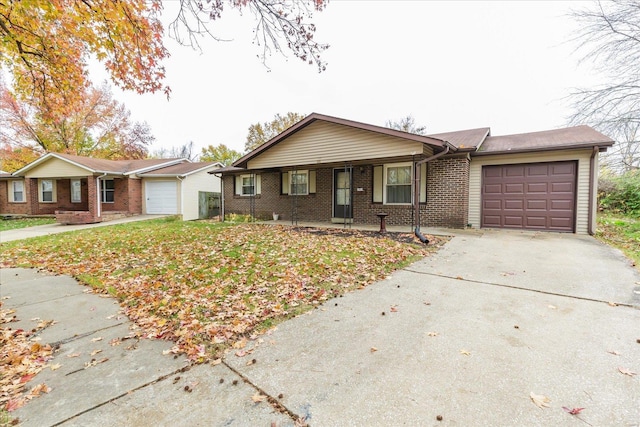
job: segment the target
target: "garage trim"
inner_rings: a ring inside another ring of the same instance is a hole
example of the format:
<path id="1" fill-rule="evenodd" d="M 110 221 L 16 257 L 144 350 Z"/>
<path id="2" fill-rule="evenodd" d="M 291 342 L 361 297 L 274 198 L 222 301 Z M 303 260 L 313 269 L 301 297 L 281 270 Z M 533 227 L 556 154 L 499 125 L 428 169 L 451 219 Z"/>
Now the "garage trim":
<path id="1" fill-rule="evenodd" d="M 550 162 L 574 160 L 578 162 L 577 178 L 576 183 L 575 234 L 588 234 L 589 212 L 589 190 L 591 149 L 583 149 L 581 150 L 561 150 L 545 153 L 537 152 L 531 153 L 492 155 L 472 157 L 470 168 L 469 199 L 469 223 L 472 228 L 480 228 L 481 220 L 481 204 L 482 166 L 488 165 Z"/>

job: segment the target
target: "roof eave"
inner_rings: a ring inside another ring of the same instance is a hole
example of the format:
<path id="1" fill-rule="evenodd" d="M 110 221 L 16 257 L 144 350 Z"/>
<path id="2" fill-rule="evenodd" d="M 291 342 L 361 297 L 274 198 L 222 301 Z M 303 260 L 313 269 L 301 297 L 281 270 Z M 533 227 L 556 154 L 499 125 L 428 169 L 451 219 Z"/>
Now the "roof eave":
<path id="1" fill-rule="evenodd" d="M 567 146 L 542 147 L 538 147 L 523 149 L 508 150 L 490 151 L 475 151 L 471 153 L 475 158 L 475 156 L 498 155 L 518 153 L 538 152 L 547 151 L 552 151 L 573 150 L 590 148 L 597 147 L 610 147 L 615 143 L 612 141 L 610 142 L 605 142 L 589 143 Z"/>
<path id="2" fill-rule="evenodd" d="M 158 169 L 170 166 L 184 162 L 192 163 L 189 159 L 183 158 L 178 159 L 174 159 L 170 161 L 151 166 L 149 166 L 126 172 L 122 174 L 127 175 L 139 174 Z"/>

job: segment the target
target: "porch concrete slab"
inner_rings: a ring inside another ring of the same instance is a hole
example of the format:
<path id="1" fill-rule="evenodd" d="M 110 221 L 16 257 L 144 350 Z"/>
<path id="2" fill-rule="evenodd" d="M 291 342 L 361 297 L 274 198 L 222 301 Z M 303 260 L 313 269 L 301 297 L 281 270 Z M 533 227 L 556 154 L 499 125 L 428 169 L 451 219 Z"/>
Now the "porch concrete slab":
<path id="1" fill-rule="evenodd" d="M 244 359 L 230 354 L 225 361 L 272 396 L 283 395 L 282 403 L 292 412 L 307 417 L 310 425 L 325 426 L 449 425 L 583 425 L 581 421 L 564 411 L 561 406 L 586 408 L 580 417 L 592 425 L 637 425 L 640 420 L 640 385 L 637 378 L 619 373 L 619 366 L 640 372 L 640 346 L 637 342 L 640 310 L 577 299 L 402 271 L 383 282 L 330 301 L 318 309 L 282 324 L 250 355 L 258 362 L 247 367 Z M 531 392 L 549 397 L 549 409 L 537 408 L 529 397 Z"/>
<path id="2" fill-rule="evenodd" d="M 623 304 L 630 304 L 640 307 L 640 273 L 631 267 L 631 262 L 621 252 L 598 241 L 592 237 L 561 233 L 486 230 L 477 235 L 460 235 L 435 255 L 413 265 L 410 269 L 431 274 L 525 288 L 546 292 Z"/>
<path id="3" fill-rule="evenodd" d="M 252 397 L 257 391 L 224 365 L 198 365 L 183 373 L 178 373 L 83 414 L 61 425 L 82 427 L 87 426 L 101 427 L 124 426 L 266 426 L 275 425 L 281 427 L 292 426 L 293 422 L 289 417 L 276 411 L 266 402 L 253 402 Z M 184 387 L 189 387 L 190 391 L 186 391 Z"/>

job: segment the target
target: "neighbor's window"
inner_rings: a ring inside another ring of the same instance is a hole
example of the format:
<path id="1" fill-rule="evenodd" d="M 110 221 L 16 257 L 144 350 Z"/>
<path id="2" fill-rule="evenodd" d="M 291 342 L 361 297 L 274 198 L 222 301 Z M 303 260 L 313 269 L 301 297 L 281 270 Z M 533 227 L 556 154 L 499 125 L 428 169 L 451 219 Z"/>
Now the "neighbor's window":
<path id="1" fill-rule="evenodd" d="M 70 182 L 71 202 L 74 203 L 80 203 L 81 201 L 81 181 L 78 179 L 71 179 Z"/>
<path id="2" fill-rule="evenodd" d="M 104 179 L 100 180 L 101 194 L 101 203 L 114 203 L 115 184 L 113 179 Z"/>
<path id="3" fill-rule="evenodd" d="M 309 194 L 309 187 L 308 185 L 309 181 L 308 177 L 309 177 L 308 171 L 292 171 L 290 178 L 290 195 L 305 195 Z"/>
<path id="4" fill-rule="evenodd" d="M 255 195 L 255 176 L 253 175 L 243 175 L 241 178 L 242 187 L 241 189 L 241 193 L 244 197 L 245 196 Z"/>
<path id="5" fill-rule="evenodd" d="M 10 202 L 23 202 L 25 201 L 24 194 L 24 181 L 11 181 L 11 186 L 10 195 L 11 197 Z"/>
<path id="6" fill-rule="evenodd" d="M 39 194 L 40 202 L 56 202 L 55 191 L 55 181 L 50 179 L 41 179 L 40 182 L 40 190 Z"/>
<path id="7" fill-rule="evenodd" d="M 412 200 L 412 184 L 411 180 L 412 174 L 412 169 L 411 164 L 393 164 L 395 165 L 390 165 L 385 168 L 385 204 L 411 204 Z"/>

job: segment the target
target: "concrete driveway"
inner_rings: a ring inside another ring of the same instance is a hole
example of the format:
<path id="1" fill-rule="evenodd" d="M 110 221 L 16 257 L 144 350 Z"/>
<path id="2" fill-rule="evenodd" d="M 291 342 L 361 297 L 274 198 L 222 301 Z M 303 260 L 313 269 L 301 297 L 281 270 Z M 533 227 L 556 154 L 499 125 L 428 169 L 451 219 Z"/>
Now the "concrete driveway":
<path id="1" fill-rule="evenodd" d="M 113 356 L 125 373 L 118 373 L 117 363 L 82 372 L 84 382 L 93 381 L 95 393 L 87 403 L 91 390 L 80 386 L 60 370 L 45 373 L 54 390 L 16 412 L 25 425 L 187 425 L 218 426 L 228 425 L 277 426 L 293 425 L 296 418 L 302 417 L 312 426 L 472 426 L 547 426 L 551 425 L 640 426 L 640 275 L 621 254 L 589 237 L 550 233 L 487 231 L 456 235 L 440 252 L 364 289 L 330 301 L 310 313 L 281 324 L 276 331 L 253 342 L 252 353 L 240 358 L 231 351 L 219 366 L 198 366 L 179 374 L 183 361 L 162 355 L 157 347 L 133 357 Z M 3 275 L 2 295 L 13 294 L 7 302 L 20 301 L 20 287 L 10 285 L 10 275 Z M 46 305 L 16 304 L 18 315 L 32 316 Z M 548 407 L 540 408 L 531 400 L 531 393 L 549 398 Z M 58 359 L 75 350 L 63 341 Z M 136 384 L 130 373 L 139 371 L 147 375 Z M 578 416 L 566 412 L 563 408 L 584 408 Z M 85 294 L 95 304 L 111 300 Z M 251 398 L 263 394 L 269 399 L 256 403 Z M 185 384 L 192 386 L 193 393 L 184 391 Z"/>

